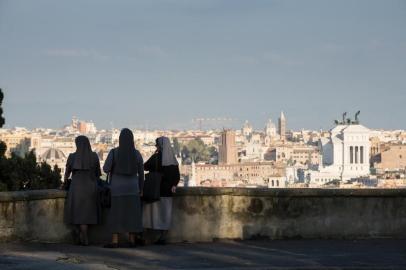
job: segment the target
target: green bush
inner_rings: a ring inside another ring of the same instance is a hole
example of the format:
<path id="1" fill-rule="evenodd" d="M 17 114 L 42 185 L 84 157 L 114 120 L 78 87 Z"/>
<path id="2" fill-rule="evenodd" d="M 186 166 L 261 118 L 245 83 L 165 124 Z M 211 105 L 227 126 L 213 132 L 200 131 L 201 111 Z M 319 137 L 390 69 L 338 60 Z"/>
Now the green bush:
<path id="1" fill-rule="evenodd" d="M 51 189 L 60 187 L 61 181 L 60 169 L 56 166 L 52 169 L 50 165 L 44 162 L 40 164 L 37 163 L 34 151 L 31 151 L 23 157 L 13 154 L 9 159 L 4 156 L 0 156 L 0 191 L 15 191 L 24 190 L 47 189 Z"/>

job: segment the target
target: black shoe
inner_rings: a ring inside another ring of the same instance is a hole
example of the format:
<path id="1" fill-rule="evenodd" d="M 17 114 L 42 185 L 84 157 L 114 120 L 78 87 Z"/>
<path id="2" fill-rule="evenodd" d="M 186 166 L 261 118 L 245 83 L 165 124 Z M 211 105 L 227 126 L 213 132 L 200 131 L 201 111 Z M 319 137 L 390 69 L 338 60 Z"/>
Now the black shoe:
<path id="1" fill-rule="evenodd" d="M 71 231 L 72 235 L 73 243 L 76 245 L 81 245 L 80 236 L 80 234 L 78 230 L 74 229 L 73 231 L 72 229 L 72 233 Z"/>
<path id="2" fill-rule="evenodd" d="M 166 240 L 162 239 L 160 239 L 155 242 L 153 243 L 156 245 L 166 245 Z"/>
<path id="3" fill-rule="evenodd" d="M 115 248 L 119 248 L 119 247 L 118 243 L 110 243 L 105 245 L 104 244 L 103 248 L 111 248 L 109 249 Z"/>
<path id="4" fill-rule="evenodd" d="M 87 246 L 89 245 L 89 241 L 86 233 L 85 235 L 83 232 L 80 232 L 79 237 L 80 241 L 80 245 L 83 246 Z"/>
<path id="5" fill-rule="evenodd" d="M 120 244 L 120 247 L 125 248 L 135 248 L 138 246 L 136 245 L 138 244 L 129 242 L 127 243 Z"/>
<path id="6" fill-rule="evenodd" d="M 146 245 L 146 241 L 144 239 L 138 238 L 136 239 L 135 240 L 135 244 L 139 246 L 145 246 Z"/>

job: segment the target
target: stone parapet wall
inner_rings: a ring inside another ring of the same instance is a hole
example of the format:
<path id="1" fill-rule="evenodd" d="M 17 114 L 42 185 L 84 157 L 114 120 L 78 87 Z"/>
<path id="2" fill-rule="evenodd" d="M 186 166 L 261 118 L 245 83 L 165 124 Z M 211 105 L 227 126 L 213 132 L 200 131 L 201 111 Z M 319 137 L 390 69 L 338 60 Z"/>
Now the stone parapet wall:
<path id="1" fill-rule="evenodd" d="M 258 238 L 281 239 L 301 238 L 308 239 L 347 239 L 370 238 L 404 238 L 406 234 L 406 190 L 402 189 L 261 189 L 236 188 L 179 188 L 174 200 L 173 227 L 169 235 L 170 242 L 190 241 L 212 241 L 216 239 L 252 239 Z M 66 192 L 57 190 L 42 190 L 38 191 L 10 192 L 0 193 L 0 241 L 21 241 L 70 242 L 70 228 L 63 223 L 64 204 Z M 109 241 L 108 228 L 100 225 L 92 228 L 91 238 L 93 242 Z"/>
<path id="2" fill-rule="evenodd" d="M 0 241 L 15 241 L 13 240 L 30 241 L 61 242 L 70 240 L 70 229 L 63 223 L 64 213 L 63 215 L 66 192 L 58 190 L 39 190 L 37 191 L 7 192 L 0 192 Z"/>

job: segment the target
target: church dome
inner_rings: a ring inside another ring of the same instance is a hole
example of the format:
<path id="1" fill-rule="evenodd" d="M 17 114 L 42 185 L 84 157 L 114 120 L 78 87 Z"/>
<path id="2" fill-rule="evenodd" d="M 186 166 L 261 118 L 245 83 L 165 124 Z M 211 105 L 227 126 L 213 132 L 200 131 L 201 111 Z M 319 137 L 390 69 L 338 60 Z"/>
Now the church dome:
<path id="1" fill-rule="evenodd" d="M 50 148 L 44 152 L 41 156 L 41 159 L 44 160 L 56 160 L 65 159 L 66 157 L 64 153 L 59 149 L 55 148 Z"/>

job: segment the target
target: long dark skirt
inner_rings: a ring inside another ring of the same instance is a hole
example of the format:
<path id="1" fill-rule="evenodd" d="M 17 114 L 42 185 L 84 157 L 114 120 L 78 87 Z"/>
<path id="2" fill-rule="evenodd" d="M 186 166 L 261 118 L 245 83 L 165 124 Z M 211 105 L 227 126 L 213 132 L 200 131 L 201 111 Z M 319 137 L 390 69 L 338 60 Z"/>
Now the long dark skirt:
<path id="1" fill-rule="evenodd" d="M 140 197 L 137 195 L 123 195 L 119 196 L 112 196 L 112 203 L 111 208 L 106 211 L 106 224 L 108 228 L 111 233 L 141 232 L 143 231 L 142 220 L 142 213 Z"/>
<path id="2" fill-rule="evenodd" d="M 97 190 L 97 186 L 95 178 L 90 176 L 90 171 L 81 171 L 74 174 L 68 193 L 66 202 L 65 207 L 65 222 L 69 224 L 75 225 L 88 224 L 90 225 L 99 223 L 100 212 L 100 208 L 98 203 Z"/>

